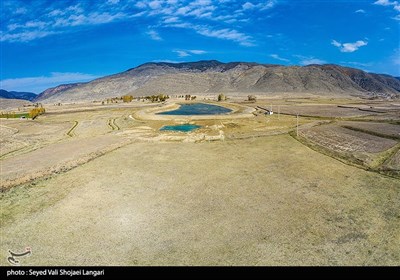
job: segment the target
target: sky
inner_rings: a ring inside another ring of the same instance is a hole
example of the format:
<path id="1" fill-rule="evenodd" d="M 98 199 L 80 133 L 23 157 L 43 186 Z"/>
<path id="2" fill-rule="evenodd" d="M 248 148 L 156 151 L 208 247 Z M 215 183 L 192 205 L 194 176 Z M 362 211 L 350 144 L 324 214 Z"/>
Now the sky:
<path id="1" fill-rule="evenodd" d="M 400 1 L 382 0 L 268 0 L 264 1 L 200 0 L 162 0 L 142 1 L 120 0 L 0 0 L 0 89 L 40 93 L 47 88 L 66 83 L 89 81 L 99 77 L 121 72 L 147 62 L 184 62 L 204 60 L 218 60 L 222 62 L 242 61 L 286 65 L 300 65 L 332 63 L 361 69 L 365 71 L 400 76 Z"/>

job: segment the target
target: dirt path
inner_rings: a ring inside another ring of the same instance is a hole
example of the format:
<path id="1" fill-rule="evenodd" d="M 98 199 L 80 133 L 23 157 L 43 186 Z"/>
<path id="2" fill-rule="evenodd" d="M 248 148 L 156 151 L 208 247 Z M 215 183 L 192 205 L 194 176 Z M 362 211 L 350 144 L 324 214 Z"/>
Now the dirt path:
<path id="1" fill-rule="evenodd" d="M 115 131 L 113 130 L 120 130 L 120 128 L 116 123 L 116 118 L 112 118 L 107 120 L 107 124 L 111 129 L 111 130 Z"/>
<path id="2" fill-rule="evenodd" d="M 73 125 L 70 129 L 66 134 L 71 137 L 76 136 L 74 132 L 74 131 L 78 125 L 78 121 L 74 121 L 74 124 Z"/>

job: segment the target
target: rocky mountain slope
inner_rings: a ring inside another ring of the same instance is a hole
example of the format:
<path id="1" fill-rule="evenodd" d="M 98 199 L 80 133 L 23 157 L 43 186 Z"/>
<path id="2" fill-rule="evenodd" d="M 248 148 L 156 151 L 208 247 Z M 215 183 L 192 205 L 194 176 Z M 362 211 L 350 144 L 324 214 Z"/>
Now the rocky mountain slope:
<path id="1" fill-rule="evenodd" d="M 352 95 L 365 97 L 400 98 L 400 80 L 391 76 L 368 73 L 357 69 L 328 64 L 324 65 L 290 66 L 270 65 L 242 62 L 223 63 L 215 60 L 184 63 L 147 63 L 117 74 L 97 79 L 87 83 L 64 85 L 47 90 L 39 95 L 35 101 L 54 102 L 72 102 L 102 100 L 111 97 L 117 97 L 128 94 L 135 96 L 142 96 L 162 93 L 171 95 L 176 94 L 189 94 L 206 95 L 224 92 L 234 95 L 245 95 L 252 93 L 259 95 L 269 95 L 283 93 L 291 93 L 295 94 L 308 93 L 328 96 L 339 95 L 347 96 Z"/>
<path id="2" fill-rule="evenodd" d="M 34 93 L 30 92 L 25 92 L 9 91 L 1 89 L 0 90 L 0 98 L 11 99 L 22 99 L 31 101 L 32 100 L 36 98 L 38 96 Z"/>
<path id="3" fill-rule="evenodd" d="M 47 99 L 57 94 L 58 93 L 60 93 L 72 88 L 84 84 L 82 83 L 73 83 L 69 84 L 64 84 L 54 87 L 48 89 L 37 95 L 35 101 L 38 101 Z"/>

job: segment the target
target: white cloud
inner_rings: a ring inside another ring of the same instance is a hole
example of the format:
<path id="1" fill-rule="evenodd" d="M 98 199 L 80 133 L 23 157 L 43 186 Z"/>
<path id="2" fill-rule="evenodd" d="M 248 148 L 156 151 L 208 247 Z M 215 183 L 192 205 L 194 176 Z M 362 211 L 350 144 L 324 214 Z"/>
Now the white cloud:
<path id="1" fill-rule="evenodd" d="M 327 62 L 325 61 L 320 59 L 314 58 L 309 58 L 311 59 L 306 59 L 301 61 L 300 63 L 303 65 L 318 64 L 324 64 Z"/>
<path id="2" fill-rule="evenodd" d="M 66 11 L 75 13 L 79 14 L 84 12 L 84 11 L 80 4 L 75 4 L 77 5 L 67 7 L 66 10 Z"/>
<path id="3" fill-rule="evenodd" d="M 155 0 L 155 1 L 148 2 L 150 3 L 148 4 L 151 9 L 159 9 L 161 7 L 162 1 Z"/>
<path id="4" fill-rule="evenodd" d="M 272 8 L 276 5 L 277 1 L 275 0 L 268 0 L 270 1 L 266 1 L 268 2 L 261 5 L 261 10 L 264 10 Z"/>
<path id="5" fill-rule="evenodd" d="M 397 1 L 381 0 L 379 0 L 375 2 L 372 4 L 383 6 L 393 6 L 393 9 L 398 12 L 400 12 L 400 3 Z M 399 14 L 395 16 L 391 19 L 400 20 L 400 14 Z"/>
<path id="6" fill-rule="evenodd" d="M 191 55 L 186 51 L 178 50 L 173 51 L 178 54 L 179 57 L 186 57 Z"/>
<path id="7" fill-rule="evenodd" d="M 366 11 L 362 9 L 358 9 L 360 10 L 356 10 L 355 13 L 366 13 Z"/>
<path id="8" fill-rule="evenodd" d="M 325 64 L 328 63 L 324 60 L 312 57 L 313 56 L 309 57 L 300 55 L 293 55 L 301 60 L 298 62 L 302 65 L 319 64 Z"/>
<path id="9" fill-rule="evenodd" d="M 207 52 L 203 50 L 190 50 L 189 52 L 197 55 L 204 54 Z"/>
<path id="10" fill-rule="evenodd" d="M 26 21 L 25 27 L 30 28 L 44 28 L 47 24 L 46 22 L 40 21 L 28 21 L 27 23 Z"/>
<path id="11" fill-rule="evenodd" d="M 249 2 L 247 2 L 243 4 L 242 7 L 245 11 L 246 10 L 252 9 L 256 7 L 255 5 Z"/>
<path id="12" fill-rule="evenodd" d="M 376 5 L 389 6 L 394 4 L 396 2 L 391 2 L 388 0 L 379 0 L 373 3 Z"/>
<path id="13" fill-rule="evenodd" d="M 183 23 L 176 23 L 165 25 L 165 27 L 169 27 L 182 28 L 191 29 L 195 31 L 199 34 L 207 37 L 211 37 L 220 39 L 233 41 L 243 46 L 256 46 L 252 37 L 236 30 L 227 28 L 221 29 L 212 29 L 211 27 L 204 25 L 196 25 L 186 22 Z"/>
<path id="14" fill-rule="evenodd" d="M 177 8 L 176 15 L 186 15 L 186 13 L 188 13 L 191 9 L 191 7 L 187 6 L 183 7 L 182 7 L 178 9 Z"/>
<path id="15" fill-rule="evenodd" d="M 230 40 L 238 43 L 243 46 L 256 46 L 253 42 L 252 37 L 245 34 L 237 31 L 237 30 L 227 28 L 214 30 L 204 26 L 195 26 L 195 28 L 196 32 L 204 36 L 217 38 L 226 40 Z"/>
<path id="16" fill-rule="evenodd" d="M 288 62 L 291 60 L 284 58 L 283 58 L 276 54 L 271 54 L 270 57 L 274 58 L 274 59 L 286 62 Z"/>
<path id="17" fill-rule="evenodd" d="M 159 35 L 157 31 L 153 30 L 148 31 L 146 34 L 149 35 L 152 40 L 161 41 L 162 39 L 160 35 Z"/>
<path id="18" fill-rule="evenodd" d="M 237 19 L 228 19 L 230 20 L 225 20 L 226 23 L 231 24 L 237 22 Z"/>
<path id="19" fill-rule="evenodd" d="M 331 44 L 337 47 L 341 47 L 343 45 L 335 40 L 332 40 Z"/>
<path id="20" fill-rule="evenodd" d="M 250 2 L 247 2 L 242 5 L 242 9 L 243 11 L 257 9 L 262 11 L 268 9 L 273 8 L 276 4 L 277 1 L 275 0 L 269 0 L 264 3 L 262 2 L 263 3 L 254 4 Z M 240 10 L 239 11 L 240 13 Z"/>
<path id="21" fill-rule="evenodd" d="M 8 79 L 1 80 L 0 83 L 4 89 L 8 90 L 32 92 L 39 93 L 47 89 L 61 84 L 68 83 L 83 82 L 92 80 L 99 77 L 91 74 L 77 73 L 66 73 L 54 72 L 49 76 L 27 77 L 24 78 Z"/>
<path id="22" fill-rule="evenodd" d="M 135 7 L 140 8 L 146 8 L 147 6 L 145 1 L 140 1 L 136 3 L 135 6 Z"/>
<path id="23" fill-rule="evenodd" d="M 164 27 L 169 27 L 173 24 L 182 24 L 179 28 L 188 28 L 201 35 L 235 42 L 243 46 L 255 46 L 255 40 L 240 29 L 243 22 L 247 22 L 254 19 L 250 14 L 274 7 L 278 1 L 274 0 L 259 1 L 253 0 L 244 1 L 238 5 L 236 1 L 230 0 L 157 0 L 142 1 L 126 0 L 105 0 L 101 1 L 94 1 L 88 5 L 86 1 L 78 1 L 71 5 L 65 7 L 64 1 L 52 1 L 45 10 L 39 5 L 32 5 L 20 8 L 19 12 L 26 12 L 27 16 L 17 16 L 1 22 L 7 29 L 2 31 L 1 41 L 18 42 L 25 42 L 55 34 L 59 34 L 80 30 L 73 27 L 105 24 L 118 21 L 132 21 L 136 18 L 145 16 L 147 21 L 151 18 L 153 26 Z M 148 33 L 155 40 L 159 40 L 160 35 Z M 235 13 L 237 6 L 243 9 Z M 189 22 L 185 27 L 184 22 Z M 229 28 L 226 24 L 233 26 Z"/>
<path id="24" fill-rule="evenodd" d="M 185 15 L 188 16 L 194 16 L 199 18 L 206 17 L 211 17 L 212 13 L 212 11 L 216 9 L 214 6 L 206 6 L 204 7 L 200 7 L 195 9 L 191 11 L 186 13 Z"/>
<path id="25" fill-rule="evenodd" d="M 167 27 L 184 28 L 191 29 L 195 29 L 195 26 L 192 24 L 186 22 L 182 22 L 180 23 L 174 23 L 166 25 L 164 26 Z"/>
<path id="26" fill-rule="evenodd" d="M 118 4 L 120 0 L 108 0 L 107 3 L 108 4 L 113 5 Z"/>
<path id="27" fill-rule="evenodd" d="M 209 0 L 196 0 L 192 2 L 191 1 L 190 5 L 195 6 L 207 6 L 211 4 L 211 1 Z"/>
<path id="28" fill-rule="evenodd" d="M 352 52 L 357 51 L 360 47 L 365 46 L 369 43 L 368 42 L 360 40 L 357 41 L 353 43 L 343 43 L 343 44 L 335 40 L 332 40 L 331 44 L 335 46 L 336 47 L 338 47 L 341 52 Z"/>
<path id="29" fill-rule="evenodd" d="M 202 50 L 174 50 L 173 52 L 177 53 L 179 57 L 185 57 L 193 55 L 191 54 L 195 55 L 199 55 L 207 53 L 206 51 Z"/>
<path id="30" fill-rule="evenodd" d="M 81 14 L 73 14 L 71 15 L 67 18 L 60 18 L 55 21 L 54 24 L 55 27 L 69 27 L 85 25 L 95 25 L 113 22 L 114 21 L 118 19 L 126 18 L 126 14 L 122 13 L 111 14 L 107 12 L 101 12 L 103 13 L 95 12 L 94 12 L 87 15 Z"/>
<path id="31" fill-rule="evenodd" d="M 62 11 L 58 9 L 55 9 L 48 13 L 48 16 L 53 17 L 59 16 L 65 14 L 65 11 Z"/>
<path id="32" fill-rule="evenodd" d="M 25 31 L 17 33 L 9 34 L 8 34 L 1 32 L 0 33 L 0 41 L 3 42 L 27 42 L 32 41 L 32 40 L 46 37 L 50 35 L 56 34 L 58 32 L 50 31 Z"/>
<path id="33" fill-rule="evenodd" d="M 163 22 L 166 23 L 173 23 L 178 22 L 180 21 L 178 17 L 169 17 L 165 18 Z"/>
<path id="34" fill-rule="evenodd" d="M 23 7 L 20 7 L 16 9 L 14 13 L 18 15 L 25 14 L 26 14 L 28 10 L 27 9 Z"/>
<path id="35" fill-rule="evenodd" d="M 15 30 L 16 29 L 21 27 L 23 25 L 12 23 L 14 24 L 9 24 L 7 27 L 8 30 L 11 31 Z"/>

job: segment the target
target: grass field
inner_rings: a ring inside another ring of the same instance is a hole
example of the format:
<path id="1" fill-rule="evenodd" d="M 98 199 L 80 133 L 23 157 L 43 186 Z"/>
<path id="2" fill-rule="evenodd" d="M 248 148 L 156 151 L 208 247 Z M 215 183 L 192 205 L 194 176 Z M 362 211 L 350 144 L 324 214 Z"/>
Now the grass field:
<path id="1" fill-rule="evenodd" d="M 21 251 L 28 246 L 32 248 L 32 256 L 21 259 L 22 265 L 396 265 L 400 265 L 400 179 L 396 176 L 400 160 L 399 140 L 392 137 L 399 127 L 383 121 L 367 122 L 343 122 L 315 117 L 300 117 L 298 139 L 296 135 L 297 118 L 291 115 L 269 116 L 259 113 L 247 118 L 205 119 L 192 122 L 204 127 L 193 133 L 159 132 L 159 127 L 180 123 L 175 120 L 137 120 L 132 116 L 147 105 L 134 103 L 108 106 L 97 106 L 89 104 L 45 108 L 47 113 L 34 120 L 1 120 L 1 173 L 0 214 L 1 226 L 0 265 L 7 265 L 8 250 Z M 335 114 L 333 105 L 330 113 L 323 109 L 325 116 Z M 265 105 L 270 101 L 261 101 L 252 105 Z M 308 106 L 319 107 L 314 99 Z M 346 160 L 350 155 L 356 162 Z M 307 105 L 307 99 L 299 104 Z M 286 101 L 273 100 L 278 104 Z M 340 104 L 351 101 L 340 100 Z"/>
<path id="2" fill-rule="evenodd" d="M 29 113 L 6 113 L 4 114 L 0 114 L 0 118 L 12 119 L 13 118 L 29 118 Z"/>

